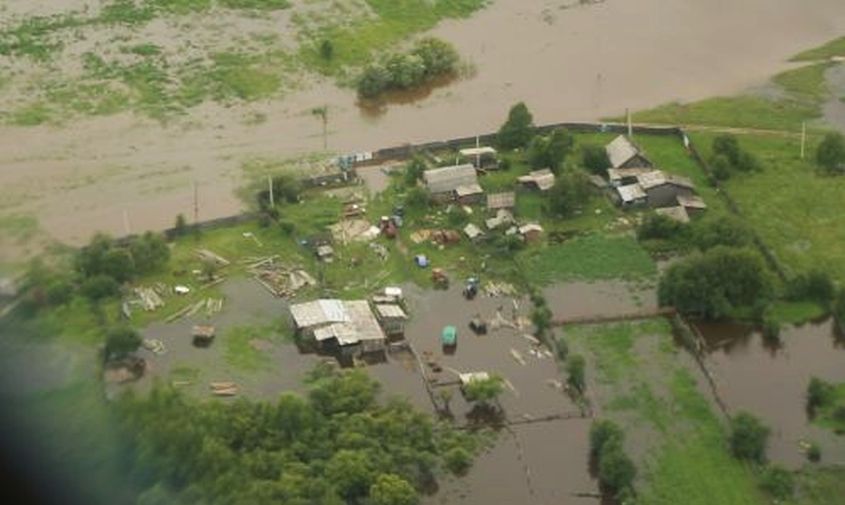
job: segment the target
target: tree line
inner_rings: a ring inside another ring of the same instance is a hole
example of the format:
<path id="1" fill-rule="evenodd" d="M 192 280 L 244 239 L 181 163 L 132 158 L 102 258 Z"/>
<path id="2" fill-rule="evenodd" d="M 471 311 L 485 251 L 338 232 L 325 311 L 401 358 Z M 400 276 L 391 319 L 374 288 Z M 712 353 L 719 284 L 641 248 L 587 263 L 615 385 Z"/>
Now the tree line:
<path id="1" fill-rule="evenodd" d="M 378 401 L 379 384 L 362 371 L 338 372 L 318 367 L 309 378 L 309 392 L 303 396 L 285 392 L 275 403 L 241 400 L 232 403 L 202 402 L 186 397 L 171 388 L 156 387 L 146 399 L 125 394 L 118 402 L 117 409 L 122 427 L 131 440 L 135 456 L 134 474 L 147 488 L 138 502 L 143 505 L 162 505 L 166 503 L 329 505 L 333 504 L 410 505 L 418 503 L 421 491 L 431 488 L 441 474 L 465 472 L 482 443 L 482 436 L 451 428 L 447 423 L 435 423 L 430 416 L 416 411 L 406 402 L 398 400 Z"/>

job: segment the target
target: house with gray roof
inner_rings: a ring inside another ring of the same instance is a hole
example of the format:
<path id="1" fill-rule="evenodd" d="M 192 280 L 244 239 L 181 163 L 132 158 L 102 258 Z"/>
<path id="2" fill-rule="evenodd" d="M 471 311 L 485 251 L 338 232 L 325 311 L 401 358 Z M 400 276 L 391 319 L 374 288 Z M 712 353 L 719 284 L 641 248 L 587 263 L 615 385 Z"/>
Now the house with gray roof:
<path id="1" fill-rule="evenodd" d="M 627 137 L 620 135 L 604 147 L 608 158 L 611 164 L 611 168 L 619 169 L 620 168 L 650 167 L 654 165 L 650 162 L 635 144 Z"/>
<path id="2" fill-rule="evenodd" d="M 480 199 L 483 195 L 483 191 L 479 184 L 475 167 L 471 164 L 463 164 L 426 170 L 423 174 L 423 180 L 432 197 L 440 202 L 458 201 L 462 203 L 471 203 Z"/>

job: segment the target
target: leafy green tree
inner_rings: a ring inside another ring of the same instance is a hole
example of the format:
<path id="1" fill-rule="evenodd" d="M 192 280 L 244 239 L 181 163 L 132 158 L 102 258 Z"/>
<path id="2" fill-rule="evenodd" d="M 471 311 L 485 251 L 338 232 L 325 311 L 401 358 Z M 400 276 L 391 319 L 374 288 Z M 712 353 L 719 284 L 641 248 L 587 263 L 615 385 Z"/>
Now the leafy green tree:
<path id="1" fill-rule="evenodd" d="M 375 482 L 370 488 L 369 494 L 372 505 L 416 505 L 419 501 L 416 491 L 406 480 L 394 474 L 382 474 L 377 477 Z"/>
<path id="2" fill-rule="evenodd" d="M 133 240 L 129 245 L 129 251 L 137 273 L 144 274 L 154 271 L 162 267 L 169 261 L 170 255 L 170 250 L 166 242 L 162 236 L 151 232 L 147 232 L 143 235 Z"/>
<path id="3" fill-rule="evenodd" d="M 495 401 L 504 389 L 504 383 L 503 378 L 493 375 L 486 379 L 474 380 L 465 385 L 463 389 L 464 394 L 467 400 L 484 404 L 488 404 Z"/>
<path id="4" fill-rule="evenodd" d="M 589 144 L 582 147 L 582 162 L 585 168 L 594 174 L 600 175 L 604 175 L 606 171 L 611 165 L 604 147 L 600 145 L 593 144 Z"/>
<path id="5" fill-rule="evenodd" d="M 105 354 L 107 358 L 121 358 L 137 350 L 142 342 L 142 338 L 136 331 L 129 327 L 125 326 L 119 326 L 109 330 L 106 336 Z"/>
<path id="6" fill-rule="evenodd" d="M 807 407 L 808 411 L 814 415 L 818 409 L 823 408 L 829 405 L 834 401 L 835 395 L 835 389 L 833 385 L 823 380 L 816 377 L 812 377 L 808 385 L 806 397 Z"/>
<path id="7" fill-rule="evenodd" d="M 433 37 L 425 37 L 417 42 L 412 50 L 412 54 L 416 55 L 422 60 L 426 77 L 431 78 L 456 72 L 459 61 L 459 55 L 453 46 L 447 42 Z"/>
<path id="8" fill-rule="evenodd" d="M 566 364 L 566 370 L 568 375 L 567 384 L 579 393 L 583 393 L 586 389 L 585 374 L 586 362 L 582 355 L 573 354 L 568 357 Z"/>
<path id="9" fill-rule="evenodd" d="M 714 138 L 712 145 L 712 149 L 714 156 L 712 163 L 715 178 L 727 179 L 731 171 L 749 172 L 759 169 L 759 163 L 755 157 L 747 151 L 743 150 L 740 146 L 736 136 L 729 134 L 723 134 Z"/>
<path id="10" fill-rule="evenodd" d="M 530 144 L 528 152 L 528 158 L 531 165 L 535 168 L 548 168 L 558 175 L 565 159 L 572 151 L 574 144 L 574 138 L 571 133 L 561 128 L 554 130 L 549 136 L 537 136 L 533 138 Z"/>
<path id="11" fill-rule="evenodd" d="M 75 258 L 75 264 L 77 271 L 85 277 L 90 277 L 98 275 L 105 275 L 111 277 L 119 283 L 130 279 L 135 273 L 135 267 L 132 257 L 126 250 L 116 247 L 111 238 L 103 234 L 97 234 L 92 239 L 89 244 L 78 251 Z"/>
<path id="12" fill-rule="evenodd" d="M 793 474 L 780 466 L 776 465 L 771 465 L 762 470 L 760 485 L 764 491 L 777 500 L 783 501 L 793 497 L 795 485 Z"/>
<path id="13" fill-rule="evenodd" d="M 390 76 L 390 83 L 393 88 L 406 89 L 418 85 L 423 81 L 426 71 L 423 59 L 419 56 L 415 54 L 396 54 L 387 59 L 385 66 Z"/>
<path id="14" fill-rule="evenodd" d="M 341 413 L 346 413 L 350 414 L 363 411 L 373 405 L 376 395 L 379 390 L 379 384 L 362 371 L 356 370 L 342 375 L 334 375 L 318 380 L 315 384 L 309 395 L 312 403 L 319 411 L 326 415 Z"/>
<path id="15" fill-rule="evenodd" d="M 422 177 L 427 167 L 423 159 L 418 156 L 414 156 L 406 165 L 404 173 L 404 181 L 406 186 L 410 187 L 414 187 Z"/>
<path id="16" fill-rule="evenodd" d="M 570 170 L 557 177 L 554 186 L 549 190 L 548 195 L 547 211 L 554 216 L 559 217 L 569 217 L 577 210 L 584 206 L 590 199 L 592 195 L 592 187 L 583 172 Z"/>
<path id="17" fill-rule="evenodd" d="M 86 297 L 93 301 L 101 300 L 110 297 L 118 295 L 120 291 L 120 286 L 114 278 L 104 274 L 96 274 L 84 280 L 80 287 L 80 292 Z"/>
<path id="18" fill-rule="evenodd" d="M 187 231 L 187 222 L 186 218 L 184 214 L 181 213 L 176 216 L 173 229 L 176 236 L 179 237 L 186 235 Z"/>
<path id="19" fill-rule="evenodd" d="M 498 142 L 500 146 L 506 149 L 512 149 L 526 147 L 532 139 L 534 132 L 533 116 L 523 102 L 520 102 L 511 107 L 507 119 L 498 132 Z"/>
<path id="20" fill-rule="evenodd" d="M 816 443 L 812 441 L 809 446 L 806 453 L 808 461 L 815 463 L 820 462 L 822 455 L 820 446 Z"/>
<path id="21" fill-rule="evenodd" d="M 660 304 L 673 306 L 682 313 L 696 315 L 707 318 L 721 318 L 742 307 L 750 307 L 771 296 L 772 281 L 764 261 L 756 251 L 749 249 L 734 249 L 718 245 L 702 254 L 694 254 L 670 266 L 661 277 L 658 288 L 658 295 Z"/>
<path id="22" fill-rule="evenodd" d="M 357 90 L 359 95 L 363 98 L 374 98 L 388 90 L 392 84 L 391 74 L 385 66 L 377 63 L 367 65 L 362 73 L 357 82 Z"/>
<path id="23" fill-rule="evenodd" d="M 841 173 L 845 172 L 845 137 L 841 134 L 837 132 L 829 132 L 824 138 L 817 148 L 816 157 L 817 162 L 823 169 L 829 173 Z"/>
<path id="24" fill-rule="evenodd" d="M 372 463 L 372 456 L 366 452 L 357 450 L 341 449 L 333 455 L 326 465 L 326 474 L 333 476 L 334 484 L 341 495 L 348 500 L 351 500 L 366 496 L 375 479 L 374 469 Z"/>
<path id="25" fill-rule="evenodd" d="M 770 433 L 770 430 L 757 418 L 746 412 L 740 412 L 731 419 L 730 445 L 733 454 L 736 458 L 761 463 L 765 460 L 766 447 Z"/>

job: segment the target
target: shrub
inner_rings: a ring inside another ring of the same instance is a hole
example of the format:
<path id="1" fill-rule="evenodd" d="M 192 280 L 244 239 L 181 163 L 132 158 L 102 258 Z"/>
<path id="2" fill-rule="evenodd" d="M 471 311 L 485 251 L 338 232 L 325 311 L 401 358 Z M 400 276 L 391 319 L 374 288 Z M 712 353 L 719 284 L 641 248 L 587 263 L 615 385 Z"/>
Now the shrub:
<path id="1" fill-rule="evenodd" d="M 766 317 L 763 323 L 762 334 L 764 339 L 769 342 L 779 342 L 781 327 L 780 322 L 776 319 L 770 317 Z"/>
<path id="2" fill-rule="evenodd" d="M 818 270 L 812 270 L 809 272 L 798 274 L 787 282 L 786 291 L 787 298 L 795 300 L 809 299 L 826 305 L 834 299 L 835 295 L 835 285 L 830 275 L 824 271 Z"/>
<path id="3" fill-rule="evenodd" d="M 730 445 L 733 454 L 736 458 L 761 463 L 765 460 L 766 447 L 770 433 L 770 430 L 758 419 L 749 413 L 741 412 L 731 419 L 731 424 Z"/>
<path id="4" fill-rule="evenodd" d="M 388 56 L 383 63 L 377 63 L 367 66 L 359 77 L 357 85 L 359 96 L 366 98 L 374 98 L 383 93 L 392 89 L 406 89 L 422 85 L 438 77 L 456 72 L 459 59 L 458 55 L 454 48 L 447 42 L 429 37 L 421 40 L 407 53 L 398 53 Z"/>
<path id="5" fill-rule="evenodd" d="M 444 456 L 446 466 L 451 473 L 458 475 L 463 475 L 468 471 L 472 463 L 472 456 L 468 451 L 461 447 L 455 447 L 448 450 Z"/>
<path id="6" fill-rule="evenodd" d="M 463 387 L 463 391 L 467 399 L 472 402 L 487 403 L 495 401 L 502 392 L 504 387 L 504 382 L 502 378 L 494 375 L 489 377 L 488 379 L 471 381 Z"/>
<path id="7" fill-rule="evenodd" d="M 138 349 L 142 341 L 141 336 L 134 330 L 125 326 L 121 326 L 110 329 L 106 336 L 105 353 L 107 359 L 112 358 L 122 358 Z"/>
<path id="8" fill-rule="evenodd" d="M 332 60 L 334 55 L 334 46 L 330 39 L 325 39 L 321 42 L 319 52 L 320 50 L 320 56 L 325 60 Z"/>
<path id="9" fill-rule="evenodd" d="M 778 500 L 786 500 L 793 495 L 795 486 L 793 474 L 780 466 L 772 465 L 763 470 L 760 483 L 761 488 L 774 498 Z"/>
<path id="10" fill-rule="evenodd" d="M 735 216 L 725 215 L 726 216 L 710 217 L 694 222 L 691 227 L 692 237 L 693 242 L 702 250 L 707 250 L 717 246 L 743 247 L 751 245 L 753 241 L 753 233 L 749 226 Z"/>
<path id="11" fill-rule="evenodd" d="M 710 170 L 713 176 L 714 177 L 719 180 L 726 180 L 730 178 L 731 172 L 731 161 L 724 155 L 720 154 L 714 156 L 710 161 Z"/>
<path id="12" fill-rule="evenodd" d="M 455 72 L 459 62 L 459 55 L 452 45 L 442 40 L 431 37 L 426 37 L 417 42 L 412 50 L 412 54 L 416 55 L 422 60 L 426 76 L 432 78 Z"/>
<path id="13" fill-rule="evenodd" d="M 369 502 L 373 505 L 414 505 L 418 503 L 419 499 L 413 486 L 400 476 L 393 474 L 382 474 L 377 477 L 375 481 L 371 486 L 369 492 Z"/>
<path id="14" fill-rule="evenodd" d="M 592 457 L 598 457 L 602 449 L 606 442 L 613 438 L 623 439 L 624 435 L 621 428 L 614 422 L 610 420 L 597 420 L 592 423 L 589 436 L 590 442 L 590 449 Z"/>
<path id="15" fill-rule="evenodd" d="M 671 239 L 682 233 L 685 228 L 684 224 L 679 222 L 664 215 L 655 213 L 651 213 L 645 216 L 643 221 L 637 229 L 637 238 L 640 240 L 648 240 L 653 239 L 664 240 Z"/>
<path id="16" fill-rule="evenodd" d="M 137 273 L 143 274 L 151 272 L 161 268 L 166 265 L 170 258 L 170 250 L 163 236 L 147 232 L 145 234 L 131 241 L 129 245 L 129 251 Z"/>
<path id="17" fill-rule="evenodd" d="M 586 387 L 585 378 L 585 372 L 586 362 L 582 355 L 572 355 L 567 359 L 566 366 L 566 370 L 568 375 L 567 384 L 579 393 L 583 393 Z"/>
<path id="18" fill-rule="evenodd" d="M 54 306 L 58 306 L 68 302 L 73 294 L 73 285 L 65 279 L 57 279 L 50 282 L 45 289 L 46 300 L 49 305 Z"/>
<path id="19" fill-rule="evenodd" d="M 816 443 L 812 442 L 809 446 L 806 453 L 808 460 L 812 462 L 816 463 L 820 461 L 822 456 L 820 446 Z"/>
<path id="20" fill-rule="evenodd" d="M 180 237 L 185 235 L 187 231 L 187 221 L 183 213 L 181 213 L 176 216 L 174 225 L 173 229 L 175 236 Z"/>
<path id="21" fill-rule="evenodd" d="M 845 137 L 841 134 L 837 132 L 832 132 L 827 134 L 817 148 L 816 156 L 816 160 L 819 166 L 829 173 L 840 173 L 845 172 Z"/>
<path id="22" fill-rule="evenodd" d="M 426 164 L 420 157 L 414 156 L 406 165 L 403 178 L 406 186 L 412 187 L 417 185 L 417 183 L 422 177 L 426 169 Z"/>
<path id="23" fill-rule="evenodd" d="M 391 87 L 391 76 L 389 72 L 383 65 L 375 63 L 367 66 L 359 78 L 357 85 L 357 90 L 359 95 L 364 98 L 374 98 L 383 93 Z"/>
<path id="24" fill-rule="evenodd" d="M 622 491 L 630 488 L 636 475 L 636 468 L 633 462 L 628 455 L 623 451 L 621 438 L 610 438 L 603 446 L 599 458 L 599 480 L 601 485 L 617 494 Z"/>
<path id="25" fill-rule="evenodd" d="M 582 147 L 582 162 L 585 168 L 592 173 L 603 176 L 610 164 L 605 148 L 601 145 L 589 144 Z"/>

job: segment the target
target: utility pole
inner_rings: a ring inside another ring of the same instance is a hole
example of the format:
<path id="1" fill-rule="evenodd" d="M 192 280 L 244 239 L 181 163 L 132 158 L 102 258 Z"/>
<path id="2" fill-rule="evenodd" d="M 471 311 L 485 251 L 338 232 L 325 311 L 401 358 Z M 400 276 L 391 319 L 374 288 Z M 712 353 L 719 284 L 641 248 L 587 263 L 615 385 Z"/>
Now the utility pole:
<path id="1" fill-rule="evenodd" d="M 270 207 L 273 208 L 275 207 L 274 202 L 274 194 L 273 189 L 272 176 L 268 174 L 267 179 L 268 179 L 269 195 L 269 199 Z"/>
<path id="2" fill-rule="evenodd" d="M 805 157 L 806 134 L 806 122 L 802 122 L 801 146 L 800 154 L 802 161 Z"/>
<path id="3" fill-rule="evenodd" d="M 198 203 L 198 189 L 196 181 L 193 181 L 193 200 L 194 226 L 198 226 L 199 222 L 198 221 L 198 214 L 199 210 Z"/>
<path id="4" fill-rule="evenodd" d="M 626 107 L 627 124 L 628 130 L 628 135 L 629 139 L 632 139 L 633 135 L 632 122 L 630 110 Z"/>
<path id="5" fill-rule="evenodd" d="M 480 169 L 481 167 L 480 160 L 481 156 L 480 151 L 480 139 L 478 135 L 476 137 L 476 169 Z"/>

